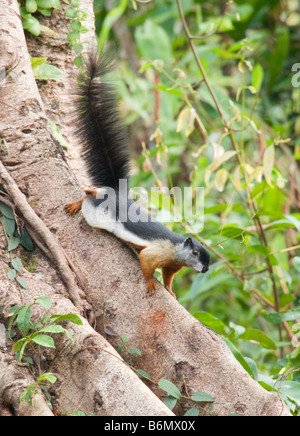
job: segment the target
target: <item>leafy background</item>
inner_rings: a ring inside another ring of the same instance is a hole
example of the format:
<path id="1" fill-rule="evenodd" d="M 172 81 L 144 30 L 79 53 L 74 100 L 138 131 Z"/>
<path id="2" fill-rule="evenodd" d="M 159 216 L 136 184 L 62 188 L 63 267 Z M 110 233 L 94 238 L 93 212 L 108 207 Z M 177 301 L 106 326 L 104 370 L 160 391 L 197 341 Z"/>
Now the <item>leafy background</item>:
<path id="1" fill-rule="evenodd" d="M 252 376 L 267 389 L 279 390 L 295 415 L 300 405 L 300 348 L 297 341 L 300 334 L 300 249 L 300 168 L 300 86 L 299 68 L 292 71 L 293 65 L 299 63 L 300 30 L 300 11 L 298 2 L 293 0 L 262 2 L 258 0 L 232 2 L 184 0 L 181 4 L 190 33 L 202 37 L 193 41 L 196 53 L 226 121 L 222 118 L 189 45 L 175 0 L 155 0 L 143 5 L 132 0 L 112 1 L 94 0 L 99 45 L 119 58 L 115 81 L 119 94 L 121 111 L 129 130 L 134 163 L 132 186 L 205 187 L 204 215 L 205 225 L 198 237 L 211 248 L 212 262 L 209 274 L 198 275 L 185 268 L 176 277 L 173 287 L 179 301 L 198 319 L 223 336 L 235 355 Z M 198 229 L 187 221 L 167 225 L 173 230 L 183 234 L 192 229 L 197 235 Z M 151 198 L 153 208 L 164 208 L 164 199 L 159 207 L 158 198 Z"/>

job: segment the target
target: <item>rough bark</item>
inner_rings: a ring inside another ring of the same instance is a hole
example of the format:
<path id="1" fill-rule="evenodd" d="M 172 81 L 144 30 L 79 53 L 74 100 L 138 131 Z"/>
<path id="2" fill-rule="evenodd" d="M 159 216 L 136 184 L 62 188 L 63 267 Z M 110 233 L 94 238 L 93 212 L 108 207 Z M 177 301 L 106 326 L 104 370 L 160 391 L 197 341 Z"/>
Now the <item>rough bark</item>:
<path id="1" fill-rule="evenodd" d="M 60 414 L 79 410 L 95 416 L 127 415 L 136 416 L 155 416 L 159 415 L 172 416 L 172 412 L 159 400 L 125 363 L 111 345 L 89 325 L 83 317 L 83 326 L 67 323 L 63 326 L 71 332 L 74 344 L 64 335 L 54 335 L 56 349 L 42 352 L 39 365 L 44 372 L 52 372 L 57 376 L 56 391 L 54 398 L 55 408 Z M 19 396 L 24 389 L 35 381 L 26 368 L 16 361 L 11 353 L 4 354 L 0 353 L 0 397 L 8 404 L 12 405 L 15 411 L 21 415 L 47 416 L 52 414 L 41 394 L 35 395 L 32 409 L 25 400 L 19 405 Z M 44 276 L 42 283 L 28 273 L 22 274 L 28 284 L 28 290 L 23 293 L 23 302 L 17 288 L 9 283 L 4 273 L 0 271 L 0 278 L 2 286 L 2 292 L 0 303 L 5 313 L 12 305 L 32 304 L 35 296 L 48 296 L 52 302 L 51 310 L 47 314 L 60 314 L 75 313 L 79 315 L 79 312 L 70 301 L 54 288 L 47 283 L 50 278 L 43 267 Z M 45 315 L 45 311 L 36 304 L 33 308 L 33 322 L 37 322 Z M 33 360 L 38 358 L 33 353 Z M 7 340 L 8 349 L 10 344 Z"/>
<path id="2" fill-rule="evenodd" d="M 142 352 L 142 357 L 137 358 L 136 365 L 150 373 L 154 381 L 164 378 L 171 380 L 186 394 L 190 395 L 197 391 L 207 392 L 217 399 L 212 414 L 224 416 L 234 412 L 243 415 L 289 415 L 278 395 L 266 391 L 249 376 L 235 359 L 223 341 L 214 333 L 199 323 L 161 286 L 153 298 L 146 295 L 144 281 L 135 255 L 119 241 L 107 233 L 89 228 L 80 215 L 70 218 L 64 213 L 64 205 L 68 202 L 79 199 L 82 193 L 58 143 L 54 141 L 48 127 L 44 109 L 45 104 L 49 116 L 63 114 L 60 124 L 72 147 L 71 124 L 65 116 L 70 109 L 69 101 L 75 75 L 70 60 L 71 55 L 66 43 L 62 12 L 55 12 L 50 27 L 58 25 L 62 36 L 60 40 L 47 36 L 47 50 L 35 41 L 31 41 L 31 54 L 42 56 L 53 48 L 53 59 L 65 60 L 72 72 L 66 82 L 43 85 L 42 93 L 44 100 L 43 104 L 39 95 L 31 70 L 17 8 L 17 0 L 4 0 L 0 18 L 0 32 L 1 64 L 12 65 L 13 56 L 19 60 L 14 70 L 18 78 L 16 83 L 11 79 L 1 91 L 0 106 L 3 116 L 0 123 L 0 131 L 9 146 L 9 154 L 2 152 L 1 159 L 37 213 L 59 241 L 85 279 L 85 289 L 88 293 L 97 317 L 95 331 L 85 323 L 83 334 L 76 328 L 74 333 L 82 347 L 98 344 L 100 348 L 109 346 L 99 335 L 109 333 L 109 326 L 118 336 L 106 336 L 113 346 L 120 346 L 120 336 L 127 336 L 130 347 L 138 347 Z M 109 389 L 109 381 L 113 376 L 110 369 L 115 357 L 105 355 L 95 348 L 82 350 L 67 346 L 60 348 L 62 355 L 53 360 L 57 372 L 63 375 L 62 393 L 74 385 L 74 391 L 81 404 L 87 406 L 87 412 L 97 414 L 121 414 L 131 403 L 131 409 L 126 409 L 125 414 L 155 414 L 168 414 L 166 407 L 151 397 L 150 403 L 157 404 L 154 412 L 144 394 L 144 385 L 137 379 L 140 384 L 134 394 L 129 386 L 136 374 L 127 375 L 127 369 L 122 362 L 116 371 L 119 387 L 113 394 Z M 94 373 L 98 384 L 93 386 L 93 393 L 101 392 L 101 398 L 80 390 L 92 380 Z M 91 378 L 85 379 L 85 369 L 81 371 L 81 362 L 89 362 L 92 366 Z M 60 395 L 61 410 L 68 410 L 71 404 Z M 154 387 L 154 391 L 158 397 L 163 396 L 163 392 Z M 74 374 L 84 379 L 74 384 Z M 180 414 L 185 410 L 186 404 L 176 409 Z M 85 0 L 90 9 L 93 1 Z M 29 280 L 34 288 L 34 281 Z M 70 365 L 74 357 L 75 363 Z"/>
<path id="3" fill-rule="evenodd" d="M 27 369 L 20 366 L 14 358 L 13 356 L 0 352 L 0 394 L 1 402 L 10 405 L 17 414 L 25 416 L 53 416 L 52 412 L 46 403 L 44 397 L 40 391 L 34 396 L 32 405 L 24 401 L 20 403 L 19 398 L 23 390 L 35 382 L 34 378 L 29 375 Z M 3 416 L 1 412 L 0 411 L 0 416 Z"/>

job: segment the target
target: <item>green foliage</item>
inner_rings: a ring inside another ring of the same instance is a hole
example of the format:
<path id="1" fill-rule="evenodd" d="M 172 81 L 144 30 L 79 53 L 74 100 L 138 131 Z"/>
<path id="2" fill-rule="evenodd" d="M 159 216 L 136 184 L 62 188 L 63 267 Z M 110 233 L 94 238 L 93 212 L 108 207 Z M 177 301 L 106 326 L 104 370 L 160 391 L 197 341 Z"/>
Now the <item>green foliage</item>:
<path id="1" fill-rule="evenodd" d="M 169 380 L 161 378 L 157 383 L 152 379 L 151 375 L 142 369 L 137 369 L 133 364 L 131 359 L 131 355 L 136 355 L 142 358 L 142 353 L 140 349 L 135 347 L 127 349 L 127 345 L 129 341 L 126 336 L 121 336 L 120 339 L 122 341 L 122 345 L 118 348 L 118 352 L 122 355 L 125 351 L 129 355 L 130 361 L 125 362 L 130 368 L 134 370 L 137 376 L 144 380 L 156 385 L 161 389 L 166 392 L 166 396 L 163 401 L 166 406 L 172 411 L 175 407 L 179 399 L 181 402 L 195 402 L 196 404 L 203 403 L 213 403 L 209 410 L 208 414 L 212 411 L 215 401 L 210 395 L 203 392 L 196 392 L 191 396 L 186 396 L 182 394 L 176 385 Z M 200 412 L 199 407 L 193 407 L 188 409 L 185 416 L 198 416 Z M 106 333 L 115 336 L 117 336 L 109 326 L 105 328 Z"/>
<path id="2" fill-rule="evenodd" d="M 37 378 L 36 382 L 27 387 L 21 394 L 19 400 L 21 404 L 23 402 L 22 401 L 26 400 L 30 406 L 33 406 L 33 398 L 40 390 L 41 389 L 44 391 L 46 398 L 48 404 L 50 408 L 52 408 L 50 400 L 50 397 L 48 393 L 48 386 L 47 382 L 54 385 L 57 379 L 52 373 L 45 373 L 43 374 Z"/>
<path id="3" fill-rule="evenodd" d="M 40 348 L 35 349 L 35 346 L 50 348 L 55 348 L 55 344 L 52 335 L 63 333 L 67 336 L 69 340 L 73 343 L 73 339 L 70 331 L 59 324 L 62 321 L 68 321 L 82 326 L 82 321 L 78 315 L 71 313 L 63 315 L 57 314 L 43 316 L 38 322 L 33 323 L 31 319 L 32 313 L 32 306 L 37 304 L 47 311 L 51 308 L 52 303 L 49 297 L 44 296 L 34 298 L 34 302 L 30 305 L 14 306 L 8 311 L 11 315 L 8 327 L 8 338 L 13 339 L 16 335 L 21 333 L 21 339 L 17 340 L 13 346 L 17 359 L 28 365 L 34 363 L 30 356 L 25 357 L 25 352 L 28 345 L 31 345 L 31 349 L 36 353 L 39 359 Z M 37 377 L 36 381 L 25 389 L 20 396 L 20 403 L 25 400 L 32 406 L 33 397 L 42 390 L 44 394 L 49 407 L 52 408 L 51 402 L 51 398 L 48 391 L 49 385 L 54 384 L 57 380 L 54 374 L 50 373 L 43 373 Z M 21 268 L 20 261 L 15 258 L 14 265 Z M 15 324 L 18 330 L 12 329 Z"/>
<path id="4" fill-rule="evenodd" d="M 182 222 L 168 223 L 168 227 L 179 233 L 192 233 L 211 249 L 212 263 L 209 273 L 200 276 L 184 268 L 175 278 L 174 289 L 180 302 L 198 319 L 221 335 L 244 368 L 266 389 L 278 391 L 296 415 L 300 399 L 299 344 L 296 339 L 300 296 L 300 204 L 299 199 L 300 173 L 299 169 L 300 143 L 300 93 L 294 64 L 299 61 L 297 49 L 300 15 L 294 1 L 273 0 L 268 2 L 238 0 L 221 10 L 219 1 L 204 2 L 193 0 L 184 0 L 180 2 L 190 34 L 199 38 L 191 40 L 194 52 L 189 43 L 178 8 L 178 2 L 173 0 L 157 0 L 143 5 L 138 2 L 130 2 L 112 18 L 103 0 L 95 0 L 96 23 L 101 43 L 108 50 L 117 43 L 127 52 L 126 42 L 114 30 L 121 26 L 134 45 L 131 49 L 138 61 L 139 72 L 131 58 L 120 61 L 118 86 L 123 117 L 128 124 L 136 157 L 132 186 L 205 187 L 204 211 L 199 216 L 205 223 L 202 232 L 184 217 Z M 169 202 L 153 199 L 153 210 L 163 208 Z"/>
<path id="5" fill-rule="evenodd" d="M 53 315 L 43 317 L 39 322 L 33 324 L 31 320 L 32 310 L 32 306 L 34 304 L 38 304 L 46 310 L 50 309 L 52 305 L 51 300 L 47 297 L 37 297 L 31 305 L 17 306 L 12 307 L 9 311 L 12 315 L 9 323 L 8 334 L 11 339 L 12 333 L 12 327 L 15 323 L 19 330 L 24 336 L 16 342 L 13 347 L 18 356 L 18 360 L 22 361 L 26 347 L 30 344 L 36 344 L 48 348 L 55 348 L 54 341 L 52 337 L 48 334 L 54 334 L 63 333 L 67 335 L 71 342 L 73 342 L 71 333 L 60 325 L 58 323 L 65 320 L 79 325 L 83 325 L 80 317 L 72 313 L 64 315 L 53 314 Z"/>
<path id="6" fill-rule="evenodd" d="M 82 58 L 81 53 L 83 49 L 83 46 L 80 40 L 81 35 L 87 32 L 89 30 L 82 24 L 88 15 L 85 9 L 80 8 L 80 0 L 21 0 L 20 5 L 20 10 L 23 28 L 35 36 L 39 36 L 41 33 L 52 34 L 56 33 L 47 26 L 41 24 L 40 20 L 41 16 L 50 17 L 54 9 L 61 9 L 62 1 L 70 6 L 66 10 L 66 17 L 70 19 L 70 31 L 68 35 L 68 42 L 78 56 L 75 59 L 75 63 L 78 67 L 82 65 Z M 41 65 L 35 65 L 35 72 L 38 79 L 47 79 L 58 80 L 65 77 L 65 73 L 59 71 L 56 67 L 46 64 L 44 66 L 42 61 Z M 45 59 L 43 58 L 35 58 L 38 59 Z"/>
<path id="7" fill-rule="evenodd" d="M 46 63 L 47 58 L 43 57 L 44 58 L 31 58 L 31 63 L 35 78 L 38 80 L 60 80 L 68 76 L 67 75 L 67 74 L 59 70 L 59 69 L 52 65 Z"/>
<path id="8" fill-rule="evenodd" d="M 13 209 L 6 204 L 0 201 L 0 214 L 2 215 L 1 219 L 4 231 L 7 241 L 7 245 L 6 249 L 9 254 L 11 258 L 10 263 L 10 267 L 7 271 L 6 274 L 11 283 L 15 281 L 19 286 L 20 289 L 28 289 L 28 285 L 24 278 L 21 276 L 23 267 L 21 258 L 17 257 L 13 257 L 14 255 L 12 252 L 21 246 L 28 252 L 34 251 L 35 247 L 33 242 L 31 238 L 26 229 L 18 225 L 18 219 L 15 214 Z M 0 192 L 2 189 L 0 186 Z"/>
<path id="9" fill-rule="evenodd" d="M 158 382 L 158 386 L 168 394 L 163 401 L 167 407 L 173 410 L 177 403 L 177 400 L 181 400 L 183 399 L 195 402 L 197 404 L 198 402 L 200 406 L 201 403 L 212 403 L 208 413 L 212 411 L 214 406 L 215 400 L 213 397 L 206 393 L 197 391 L 191 397 L 183 396 L 179 390 L 173 383 L 166 379 L 160 379 Z M 184 416 L 199 416 L 199 407 L 192 407 L 186 412 Z"/>

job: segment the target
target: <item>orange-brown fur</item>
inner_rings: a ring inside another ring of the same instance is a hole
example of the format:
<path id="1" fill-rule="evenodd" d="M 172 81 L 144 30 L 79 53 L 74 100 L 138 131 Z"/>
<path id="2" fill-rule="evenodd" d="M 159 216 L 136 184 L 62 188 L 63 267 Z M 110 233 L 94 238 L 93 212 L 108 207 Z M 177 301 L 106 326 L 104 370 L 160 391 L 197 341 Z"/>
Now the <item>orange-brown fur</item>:
<path id="1" fill-rule="evenodd" d="M 171 287 L 174 276 L 184 265 L 181 264 L 174 261 L 174 245 L 168 240 L 157 240 L 153 241 L 150 241 L 148 246 L 141 251 L 139 255 L 141 269 L 147 284 L 147 291 L 151 296 L 155 292 L 156 286 L 155 287 L 154 273 L 157 268 L 162 268 L 163 277 L 164 283 L 168 291 L 176 298 Z"/>

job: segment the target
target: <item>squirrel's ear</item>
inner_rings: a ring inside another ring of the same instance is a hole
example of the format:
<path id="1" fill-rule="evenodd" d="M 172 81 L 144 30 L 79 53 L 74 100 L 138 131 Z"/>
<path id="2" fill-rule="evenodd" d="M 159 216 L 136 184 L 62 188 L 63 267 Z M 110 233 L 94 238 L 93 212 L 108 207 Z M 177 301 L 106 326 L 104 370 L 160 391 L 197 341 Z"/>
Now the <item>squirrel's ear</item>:
<path id="1" fill-rule="evenodd" d="M 184 247 L 191 246 L 189 247 L 193 247 L 193 242 L 191 238 L 190 237 L 188 238 L 184 241 Z"/>

